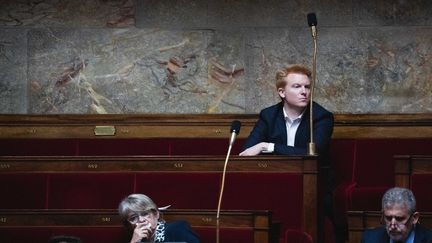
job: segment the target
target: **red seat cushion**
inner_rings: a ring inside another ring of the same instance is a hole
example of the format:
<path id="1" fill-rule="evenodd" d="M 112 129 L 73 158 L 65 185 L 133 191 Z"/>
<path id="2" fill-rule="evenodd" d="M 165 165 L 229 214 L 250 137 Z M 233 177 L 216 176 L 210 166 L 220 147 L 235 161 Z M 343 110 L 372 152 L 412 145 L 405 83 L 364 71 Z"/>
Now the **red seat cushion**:
<path id="1" fill-rule="evenodd" d="M 221 205 L 221 209 L 230 210 L 270 210 L 273 214 L 273 221 L 282 223 L 281 232 L 289 228 L 302 230 L 303 186 L 303 178 L 301 174 L 290 173 L 269 173 L 249 172 L 247 173 L 231 172 L 226 174 L 225 188 Z M 174 174 L 158 173 L 137 173 L 136 192 L 148 195 L 160 206 L 171 205 L 173 209 L 217 209 L 221 179 L 221 173 L 210 172 L 208 173 L 178 173 Z M 157 183 L 158 187 L 151 186 L 153 183 Z"/>
<path id="2" fill-rule="evenodd" d="M 5 173 L 0 176 L 0 196 L 1 194 L 0 207 L 2 209 L 43 209 L 46 207 L 47 187 L 46 189 L 47 176 L 46 174 L 34 173 Z"/>
<path id="3" fill-rule="evenodd" d="M 49 189 L 48 208 L 53 209 L 116 209 L 120 201 L 129 194 L 133 192 L 134 184 L 134 177 L 132 173 L 55 173 L 50 174 Z"/>
<path id="4" fill-rule="evenodd" d="M 0 139 L 0 155 L 18 156 L 16 155 L 28 156 L 32 155 L 39 156 L 45 155 L 49 156 L 62 155 L 66 156 L 69 155 L 77 155 L 77 144 L 76 140 L 72 139 L 29 139 Z"/>
<path id="5" fill-rule="evenodd" d="M 285 231 L 285 234 L 284 243 L 312 243 L 313 241 L 311 236 L 305 232 L 297 230 L 296 230 L 289 229 Z"/>
<path id="6" fill-rule="evenodd" d="M 411 188 L 416 198 L 417 204 L 417 209 L 418 211 L 427 212 L 432 212 L 432 198 L 430 194 L 430 188 L 429 188 L 432 184 L 432 174 L 414 174 L 411 179 Z"/>
<path id="7" fill-rule="evenodd" d="M 23 243 L 27 242 L 42 243 L 47 243 L 51 236 L 51 233 L 49 228 L 39 228 L 35 227 L 29 228 L 24 227 L 20 227 L 18 228 L 0 228 L 0 242 L 5 243 Z"/>

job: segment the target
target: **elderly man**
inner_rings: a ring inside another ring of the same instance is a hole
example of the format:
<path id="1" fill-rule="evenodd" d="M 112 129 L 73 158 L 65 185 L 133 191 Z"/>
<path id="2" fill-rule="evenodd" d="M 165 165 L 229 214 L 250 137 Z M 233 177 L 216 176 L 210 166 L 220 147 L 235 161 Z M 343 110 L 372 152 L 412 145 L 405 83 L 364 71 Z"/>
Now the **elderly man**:
<path id="1" fill-rule="evenodd" d="M 362 242 L 365 243 L 432 243 L 432 231 L 419 224 L 419 212 L 416 211 L 416 200 L 411 190 L 404 188 L 395 187 L 390 189 L 383 195 L 382 202 L 382 223 L 385 225 L 374 229 L 367 230 L 363 233 Z"/>

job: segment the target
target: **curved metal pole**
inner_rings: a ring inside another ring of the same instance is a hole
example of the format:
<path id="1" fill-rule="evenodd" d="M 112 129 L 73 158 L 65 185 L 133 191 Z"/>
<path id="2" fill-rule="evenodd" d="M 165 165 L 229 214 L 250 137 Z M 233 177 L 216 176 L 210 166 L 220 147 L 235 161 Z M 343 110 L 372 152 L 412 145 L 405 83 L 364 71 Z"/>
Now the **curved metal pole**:
<path id="1" fill-rule="evenodd" d="M 312 78 L 311 82 L 310 101 L 310 130 L 310 142 L 308 148 L 308 155 L 317 155 L 316 148 L 314 141 L 313 126 L 313 97 L 316 79 L 316 68 L 317 48 L 317 39 L 316 26 L 312 26 L 312 35 L 314 44 L 313 61 Z"/>

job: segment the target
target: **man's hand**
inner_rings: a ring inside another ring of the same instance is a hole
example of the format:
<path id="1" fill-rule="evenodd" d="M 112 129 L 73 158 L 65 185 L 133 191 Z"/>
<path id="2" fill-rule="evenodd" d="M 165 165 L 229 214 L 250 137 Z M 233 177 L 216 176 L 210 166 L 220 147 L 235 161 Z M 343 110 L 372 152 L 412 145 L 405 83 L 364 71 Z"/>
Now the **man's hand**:
<path id="1" fill-rule="evenodd" d="M 263 151 L 266 151 L 268 146 L 268 143 L 264 142 L 261 142 L 245 150 L 238 155 L 243 156 L 254 156 L 259 154 Z"/>

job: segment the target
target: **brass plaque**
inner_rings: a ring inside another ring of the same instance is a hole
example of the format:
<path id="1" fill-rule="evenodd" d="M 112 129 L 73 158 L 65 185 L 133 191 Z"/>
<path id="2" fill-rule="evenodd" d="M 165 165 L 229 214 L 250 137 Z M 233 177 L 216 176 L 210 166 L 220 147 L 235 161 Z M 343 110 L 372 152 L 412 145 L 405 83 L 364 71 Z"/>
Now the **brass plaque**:
<path id="1" fill-rule="evenodd" d="M 114 126 L 95 126 L 94 133 L 97 136 L 114 136 L 116 132 L 116 130 Z"/>

